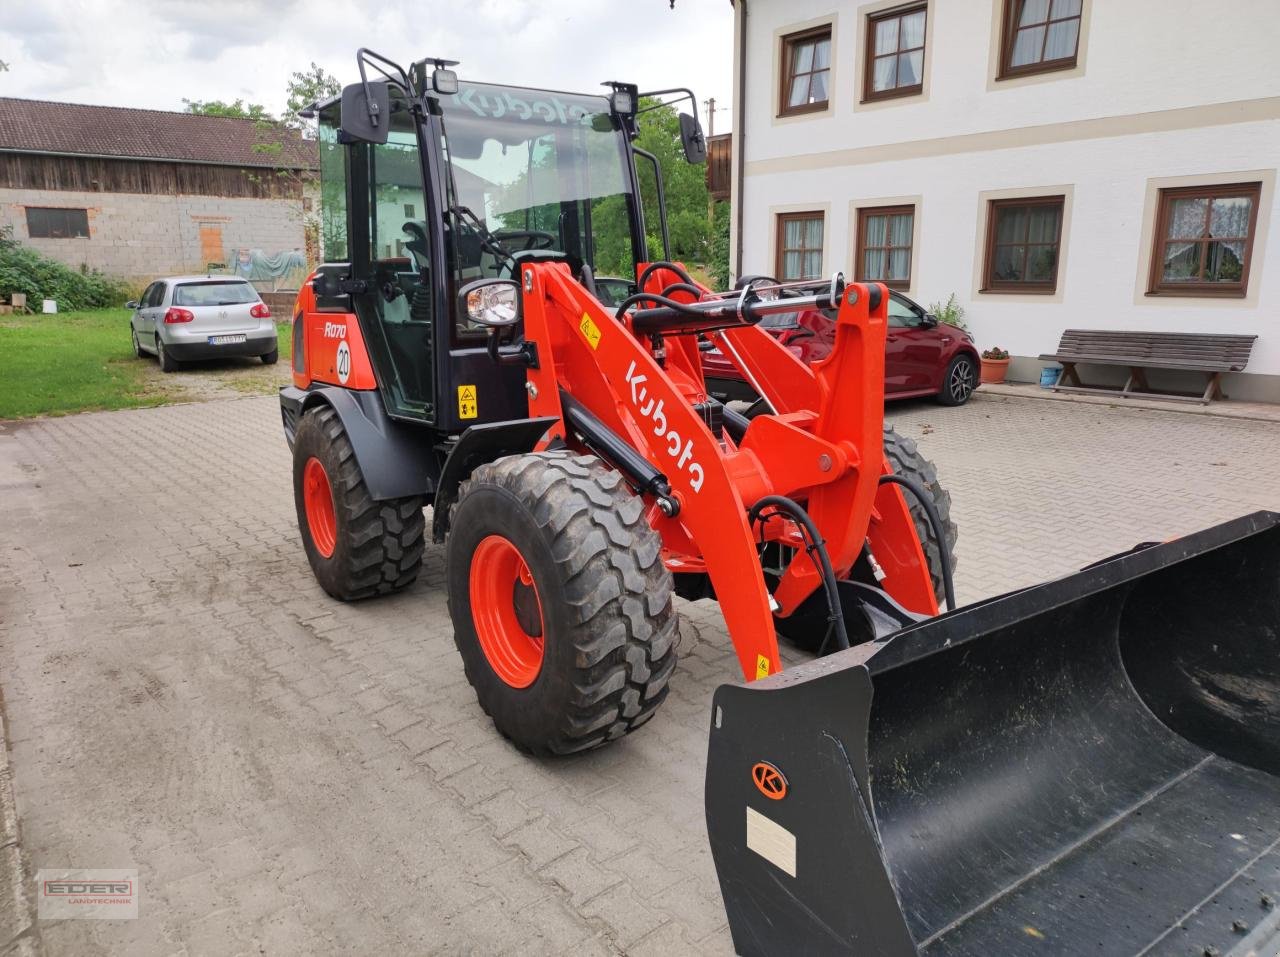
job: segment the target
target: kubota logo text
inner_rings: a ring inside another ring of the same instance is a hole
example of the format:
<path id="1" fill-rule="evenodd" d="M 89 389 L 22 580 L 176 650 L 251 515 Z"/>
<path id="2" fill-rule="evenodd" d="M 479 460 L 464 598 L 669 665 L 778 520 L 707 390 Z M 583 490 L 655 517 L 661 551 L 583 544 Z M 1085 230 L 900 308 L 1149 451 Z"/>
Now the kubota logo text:
<path id="1" fill-rule="evenodd" d="M 693 457 L 692 441 L 681 437 L 676 430 L 669 428 L 663 400 L 652 398 L 644 384 L 648 381 L 645 375 L 636 373 L 636 363 L 632 360 L 626 373 L 625 380 L 629 384 L 632 403 L 640 413 L 652 422 L 654 434 L 661 439 L 665 439 L 667 452 L 676 462 L 677 467 L 688 472 L 690 486 L 694 492 L 699 492 L 705 479 L 704 469 Z"/>

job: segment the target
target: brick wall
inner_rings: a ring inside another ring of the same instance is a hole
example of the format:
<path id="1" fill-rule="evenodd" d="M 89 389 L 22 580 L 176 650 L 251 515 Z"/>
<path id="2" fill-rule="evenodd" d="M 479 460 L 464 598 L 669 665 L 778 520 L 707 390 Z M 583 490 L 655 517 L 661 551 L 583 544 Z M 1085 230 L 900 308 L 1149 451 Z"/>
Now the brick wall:
<path id="1" fill-rule="evenodd" d="M 0 225 L 11 224 L 15 239 L 73 267 L 83 265 L 143 283 L 159 276 L 203 271 L 208 261 L 205 254 L 220 244 L 222 255 L 217 261 L 227 262 L 232 249 L 241 248 L 259 249 L 268 254 L 304 248 L 304 216 L 301 199 L 226 198 L 184 195 L 160 195 L 16 189 L 0 189 Z M 28 206 L 87 208 L 91 237 L 68 239 L 30 239 L 24 209 Z"/>

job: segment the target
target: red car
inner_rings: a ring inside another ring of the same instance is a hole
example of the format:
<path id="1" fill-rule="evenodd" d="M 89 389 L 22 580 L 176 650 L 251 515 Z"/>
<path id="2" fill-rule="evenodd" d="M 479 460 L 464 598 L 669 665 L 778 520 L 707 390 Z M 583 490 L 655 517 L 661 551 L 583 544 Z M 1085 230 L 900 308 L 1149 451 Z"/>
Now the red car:
<path id="1" fill-rule="evenodd" d="M 886 399 L 934 396 L 943 405 L 956 406 L 965 403 L 978 383 L 979 354 L 968 332 L 942 322 L 906 296 L 892 291 L 888 307 L 889 325 L 886 348 Z M 767 317 L 761 323 L 805 363 L 814 363 L 828 356 L 834 344 L 834 317 L 821 310 L 810 310 Z M 758 396 L 726 356 L 714 348 L 703 352 L 703 366 L 709 392 L 722 401 L 756 402 Z"/>

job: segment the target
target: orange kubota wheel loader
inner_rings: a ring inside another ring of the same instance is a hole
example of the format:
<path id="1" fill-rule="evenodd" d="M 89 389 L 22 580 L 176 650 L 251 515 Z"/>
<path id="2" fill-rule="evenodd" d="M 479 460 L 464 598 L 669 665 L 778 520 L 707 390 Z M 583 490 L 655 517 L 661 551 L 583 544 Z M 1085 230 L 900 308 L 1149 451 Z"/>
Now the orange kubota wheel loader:
<path id="1" fill-rule="evenodd" d="M 608 95 L 588 96 L 459 82 L 448 61 L 424 60 L 405 71 L 368 50 L 358 53 L 361 81 L 319 105 L 325 259 L 297 298 L 292 386 L 281 391 L 281 408 L 292 451 L 298 519 L 307 556 L 323 589 L 343 601 L 393 592 L 415 580 L 426 537 L 423 506 L 432 505 L 431 538 L 446 543 L 448 606 L 467 675 L 499 731 L 534 753 L 571 753 L 600 745 L 640 727 L 662 703 L 677 656 L 676 595 L 719 599 L 746 679 L 778 673 L 777 629 L 814 652 L 844 647 L 936 613 L 956 532 L 930 464 L 883 424 L 884 291 L 833 279 L 712 294 L 674 261 L 649 262 L 637 162 L 653 162 L 658 189 L 656 232 L 666 235 L 660 169 L 634 142 L 637 112 L 688 90 L 661 91 L 643 100 L 634 86 L 613 82 Z M 811 371 L 755 325 L 764 316 L 817 306 L 838 316 L 837 348 L 829 361 Z M 707 396 L 699 348 L 719 343 L 773 402 L 773 412 L 748 422 Z M 679 123 L 686 158 L 701 162 L 705 147 L 696 121 L 685 115 Z M 924 501 L 910 501 L 885 476 L 905 477 Z"/>
<path id="2" fill-rule="evenodd" d="M 881 284 L 745 282 L 731 293 L 711 293 L 672 260 L 649 261 L 647 232 L 666 236 L 659 164 L 634 145 L 637 113 L 688 90 L 640 92 L 623 82 L 596 96 L 460 82 L 449 61 L 426 58 L 407 69 L 361 49 L 358 82 L 318 105 L 325 260 L 300 293 L 294 322 L 293 385 L 280 393 L 304 548 L 323 589 L 343 601 L 390 592 L 413 582 L 422 559 L 427 504 L 433 541 L 445 543 L 449 609 L 466 674 L 500 733 L 535 755 L 583 751 L 628 734 L 655 715 L 677 660 L 675 595 L 718 600 L 746 683 L 721 687 L 714 698 L 706 792 L 708 832 L 735 944 L 742 953 L 956 954 L 1177 952 L 1182 944 L 1274 954 L 1280 874 L 1280 517 L 1266 513 L 1107 561 L 1066 579 L 957 610 L 951 576 L 955 531 L 932 467 L 882 422 L 887 292 Z M 836 327 L 831 356 L 808 368 L 757 325 L 765 315 L 823 308 Z M 698 354 L 707 346 L 725 354 L 769 407 L 748 422 L 707 395 Z M 818 653 L 818 659 L 780 673 L 778 633 Z M 653 163 L 658 223 L 646 228 L 637 163 Z M 706 151 L 695 119 L 679 119 L 686 158 L 699 162 Z"/>

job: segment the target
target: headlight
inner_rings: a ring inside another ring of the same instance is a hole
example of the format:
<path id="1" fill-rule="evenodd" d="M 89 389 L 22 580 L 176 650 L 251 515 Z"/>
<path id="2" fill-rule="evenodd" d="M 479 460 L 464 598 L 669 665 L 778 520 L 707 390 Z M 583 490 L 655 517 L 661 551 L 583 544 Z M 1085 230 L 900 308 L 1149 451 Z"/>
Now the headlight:
<path id="1" fill-rule="evenodd" d="M 503 279 L 486 279 L 475 281 L 463 287 L 459 294 L 464 312 L 471 322 L 491 328 L 500 328 L 515 325 L 519 320 L 519 286 L 515 281 Z"/>

